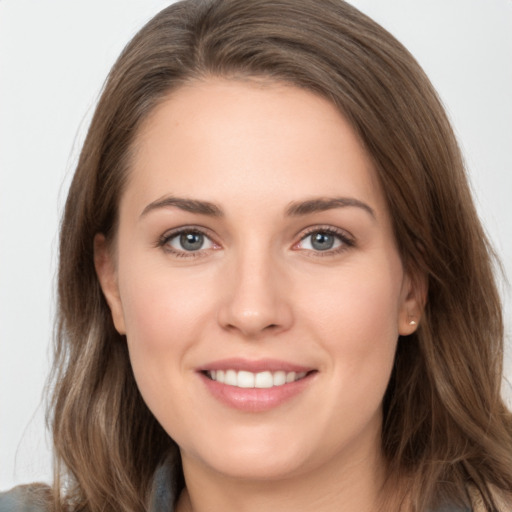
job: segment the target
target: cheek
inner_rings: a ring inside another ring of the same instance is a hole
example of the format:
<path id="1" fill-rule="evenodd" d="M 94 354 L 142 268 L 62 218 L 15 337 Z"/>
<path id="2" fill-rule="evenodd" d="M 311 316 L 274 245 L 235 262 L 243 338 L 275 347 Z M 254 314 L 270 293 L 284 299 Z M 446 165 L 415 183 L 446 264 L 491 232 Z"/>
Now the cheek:
<path id="1" fill-rule="evenodd" d="M 120 290 L 128 337 L 132 339 L 134 343 L 142 345 L 149 351 L 155 351 L 176 348 L 192 336 L 198 324 L 198 319 L 209 306 L 205 294 L 201 292 L 204 287 L 203 277 L 184 272 L 171 272 L 164 265 L 144 266 L 131 265 L 129 272 L 120 275 Z"/>
<path id="2" fill-rule="evenodd" d="M 326 353 L 328 353 L 332 372 L 342 394 L 351 389 L 350 396 L 356 400 L 374 396 L 374 403 L 379 402 L 386 388 L 392 367 L 398 338 L 398 324 L 402 271 L 399 261 L 393 261 L 375 265 L 364 265 L 347 268 L 336 276 L 318 286 L 318 282 L 306 291 L 309 300 L 303 304 L 303 318 L 309 319 L 307 329 L 316 331 L 316 335 Z"/>
<path id="3" fill-rule="evenodd" d="M 119 286 L 126 329 L 126 335 L 132 367 L 138 386 L 151 409 L 158 406 L 159 401 L 164 399 L 176 378 L 188 369 L 187 358 L 200 336 L 201 318 L 205 318 L 207 312 L 211 307 L 206 295 L 201 292 L 204 287 L 204 277 L 185 272 L 173 272 L 163 263 L 148 265 L 147 258 L 137 258 L 133 256 L 119 262 Z"/>
<path id="4" fill-rule="evenodd" d="M 367 268 L 359 273 L 357 267 L 342 275 L 325 288 L 323 294 L 316 294 L 310 302 L 308 317 L 311 322 L 307 329 L 316 329 L 317 340 L 322 349 L 328 356 L 324 374 L 328 377 L 328 392 L 318 397 L 324 404 L 317 418 L 324 417 L 327 428 L 321 435 L 333 440 L 335 447 L 340 440 L 349 445 L 359 436 L 372 431 L 374 436 L 380 430 L 382 401 L 387 388 L 393 365 L 398 335 L 397 324 L 399 287 L 396 280 L 400 273 L 393 275 L 389 268 Z"/>
<path id="5" fill-rule="evenodd" d="M 360 342 L 375 334 L 375 343 L 380 338 L 394 337 L 398 336 L 398 318 L 400 301 L 402 274 L 401 265 L 384 262 L 377 265 L 355 265 L 349 266 L 338 272 L 334 272 L 326 278 L 305 283 L 304 290 L 301 294 L 304 298 L 302 306 L 304 310 L 310 312 L 308 316 L 318 320 L 316 324 L 321 325 L 335 337 L 341 335 L 346 338 L 349 334 Z"/>
<path id="6" fill-rule="evenodd" d="M 203 296 L 189 278 L 187 286 L 181 286 L 180 279 L 165 277 L 166 273 L 157 271 L 141 274 L 139 278 L 128 281 L 123 290 L 123 308 L 126 320 L 126 335 L 131 365 L 137 385 L 146 404 L 171 437 L 180 439 L 184 438 L 191 412 L 187 410 L 192 398 L 184 380 L 190 377 L 190 356 L 199 337 L 199 324 L 200 312 L 206 308 Z"/>

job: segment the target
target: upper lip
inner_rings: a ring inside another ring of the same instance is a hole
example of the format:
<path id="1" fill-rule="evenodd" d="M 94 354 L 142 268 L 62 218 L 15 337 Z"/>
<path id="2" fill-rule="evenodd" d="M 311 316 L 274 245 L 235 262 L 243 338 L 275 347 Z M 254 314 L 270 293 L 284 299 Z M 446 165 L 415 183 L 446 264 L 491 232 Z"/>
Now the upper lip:
<path id="1" fill-rule="evenodd" d="M 246 371 L 254 373 L 257 373 L 265 371 L 275 372 L 280 371 L 301 373 L 299 372 L 308 372 L 314 370 L 314 368 L 296 364 L 285 361 L 274 359 L 265 359 L 251 360 L 240 358 L 230 358 L 211 362 L 199 368 L 198 371 L 229 370 Z"/>

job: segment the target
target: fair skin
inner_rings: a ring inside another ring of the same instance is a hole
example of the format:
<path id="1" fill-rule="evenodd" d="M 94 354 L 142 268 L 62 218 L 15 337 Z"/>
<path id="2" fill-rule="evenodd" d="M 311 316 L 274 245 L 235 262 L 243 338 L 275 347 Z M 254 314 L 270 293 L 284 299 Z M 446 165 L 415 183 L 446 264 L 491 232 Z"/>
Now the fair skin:
<path id="1" fill-rule="evenodd" d="M 178 504 L 178 510 L 211 511 L 301 510 L 361 512 L 374 510 L 385 477 L 380 442 L 383 396 L 390 376 L 398 335 L 408 335 L 417 327 L 409 322 L 419 319 L 420 308 L 412 282 L 404 270 L 393 237 L 390 218 L 373 165 L 350 125 L 329 102 L 311 93 L 287 85 L 210 78 L 175 90 L 148 118 L 138 134 L 129 179 L 120 201 L 119 228 L 112 248 L 100 234 L 95 238 L 95 264 L 117 330 L 126 336 L 134 374 L 142 396 L 159 422 L 180 447 L 187 487 Z M 230 372 L 235 381 L 216 380 L 219 370 Z M 273 387 L 252 387 L 258 379 Z"/>

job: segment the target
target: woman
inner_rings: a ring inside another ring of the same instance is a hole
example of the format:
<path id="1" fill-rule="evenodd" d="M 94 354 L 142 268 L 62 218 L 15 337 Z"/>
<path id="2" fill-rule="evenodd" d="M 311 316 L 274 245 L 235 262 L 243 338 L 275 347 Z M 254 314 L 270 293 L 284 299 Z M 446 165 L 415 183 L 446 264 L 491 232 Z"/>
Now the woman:
<path id="1" fill-rule="evenodd" d="M 57 467 L 52 497 L 46 489 L 17 490 L 2 499 L 13 503 L 47 501 L 51 510 L 228 510 L 232 509 L 377 510 L 506 510 L 506 494 L 512 489 L 511 418 L 500 397 L 503 330 L 489 247 L 471 202 L 459 149 L 437 96 L 413 58 L 392 36 L 353 8 L 337 0 L 255 1 L 180 2 L 159 13 L 128 45 L 111 72 L 90 127 L 70 191 L 62 224 L 59 281 L 60 330 L 57 338 L 52 420 Z"/>

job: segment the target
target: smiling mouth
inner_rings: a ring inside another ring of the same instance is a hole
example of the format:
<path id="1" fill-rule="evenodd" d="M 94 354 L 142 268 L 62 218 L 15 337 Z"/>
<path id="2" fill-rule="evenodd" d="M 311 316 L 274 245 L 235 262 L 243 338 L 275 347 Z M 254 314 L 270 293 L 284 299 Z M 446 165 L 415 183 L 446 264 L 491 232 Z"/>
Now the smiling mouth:
<path id="1" fill-rule="evenodd" d="M 256 373 L 242 370 L 238 371 L 231 369 L 226 370 L 208 370 L 203 372 L 209 379 L 225 385 L 241 388 L 254 388 L 265 389 L 282 386 L 301 380 L 312 372 L 276 371 L 264 371 Z"/>

